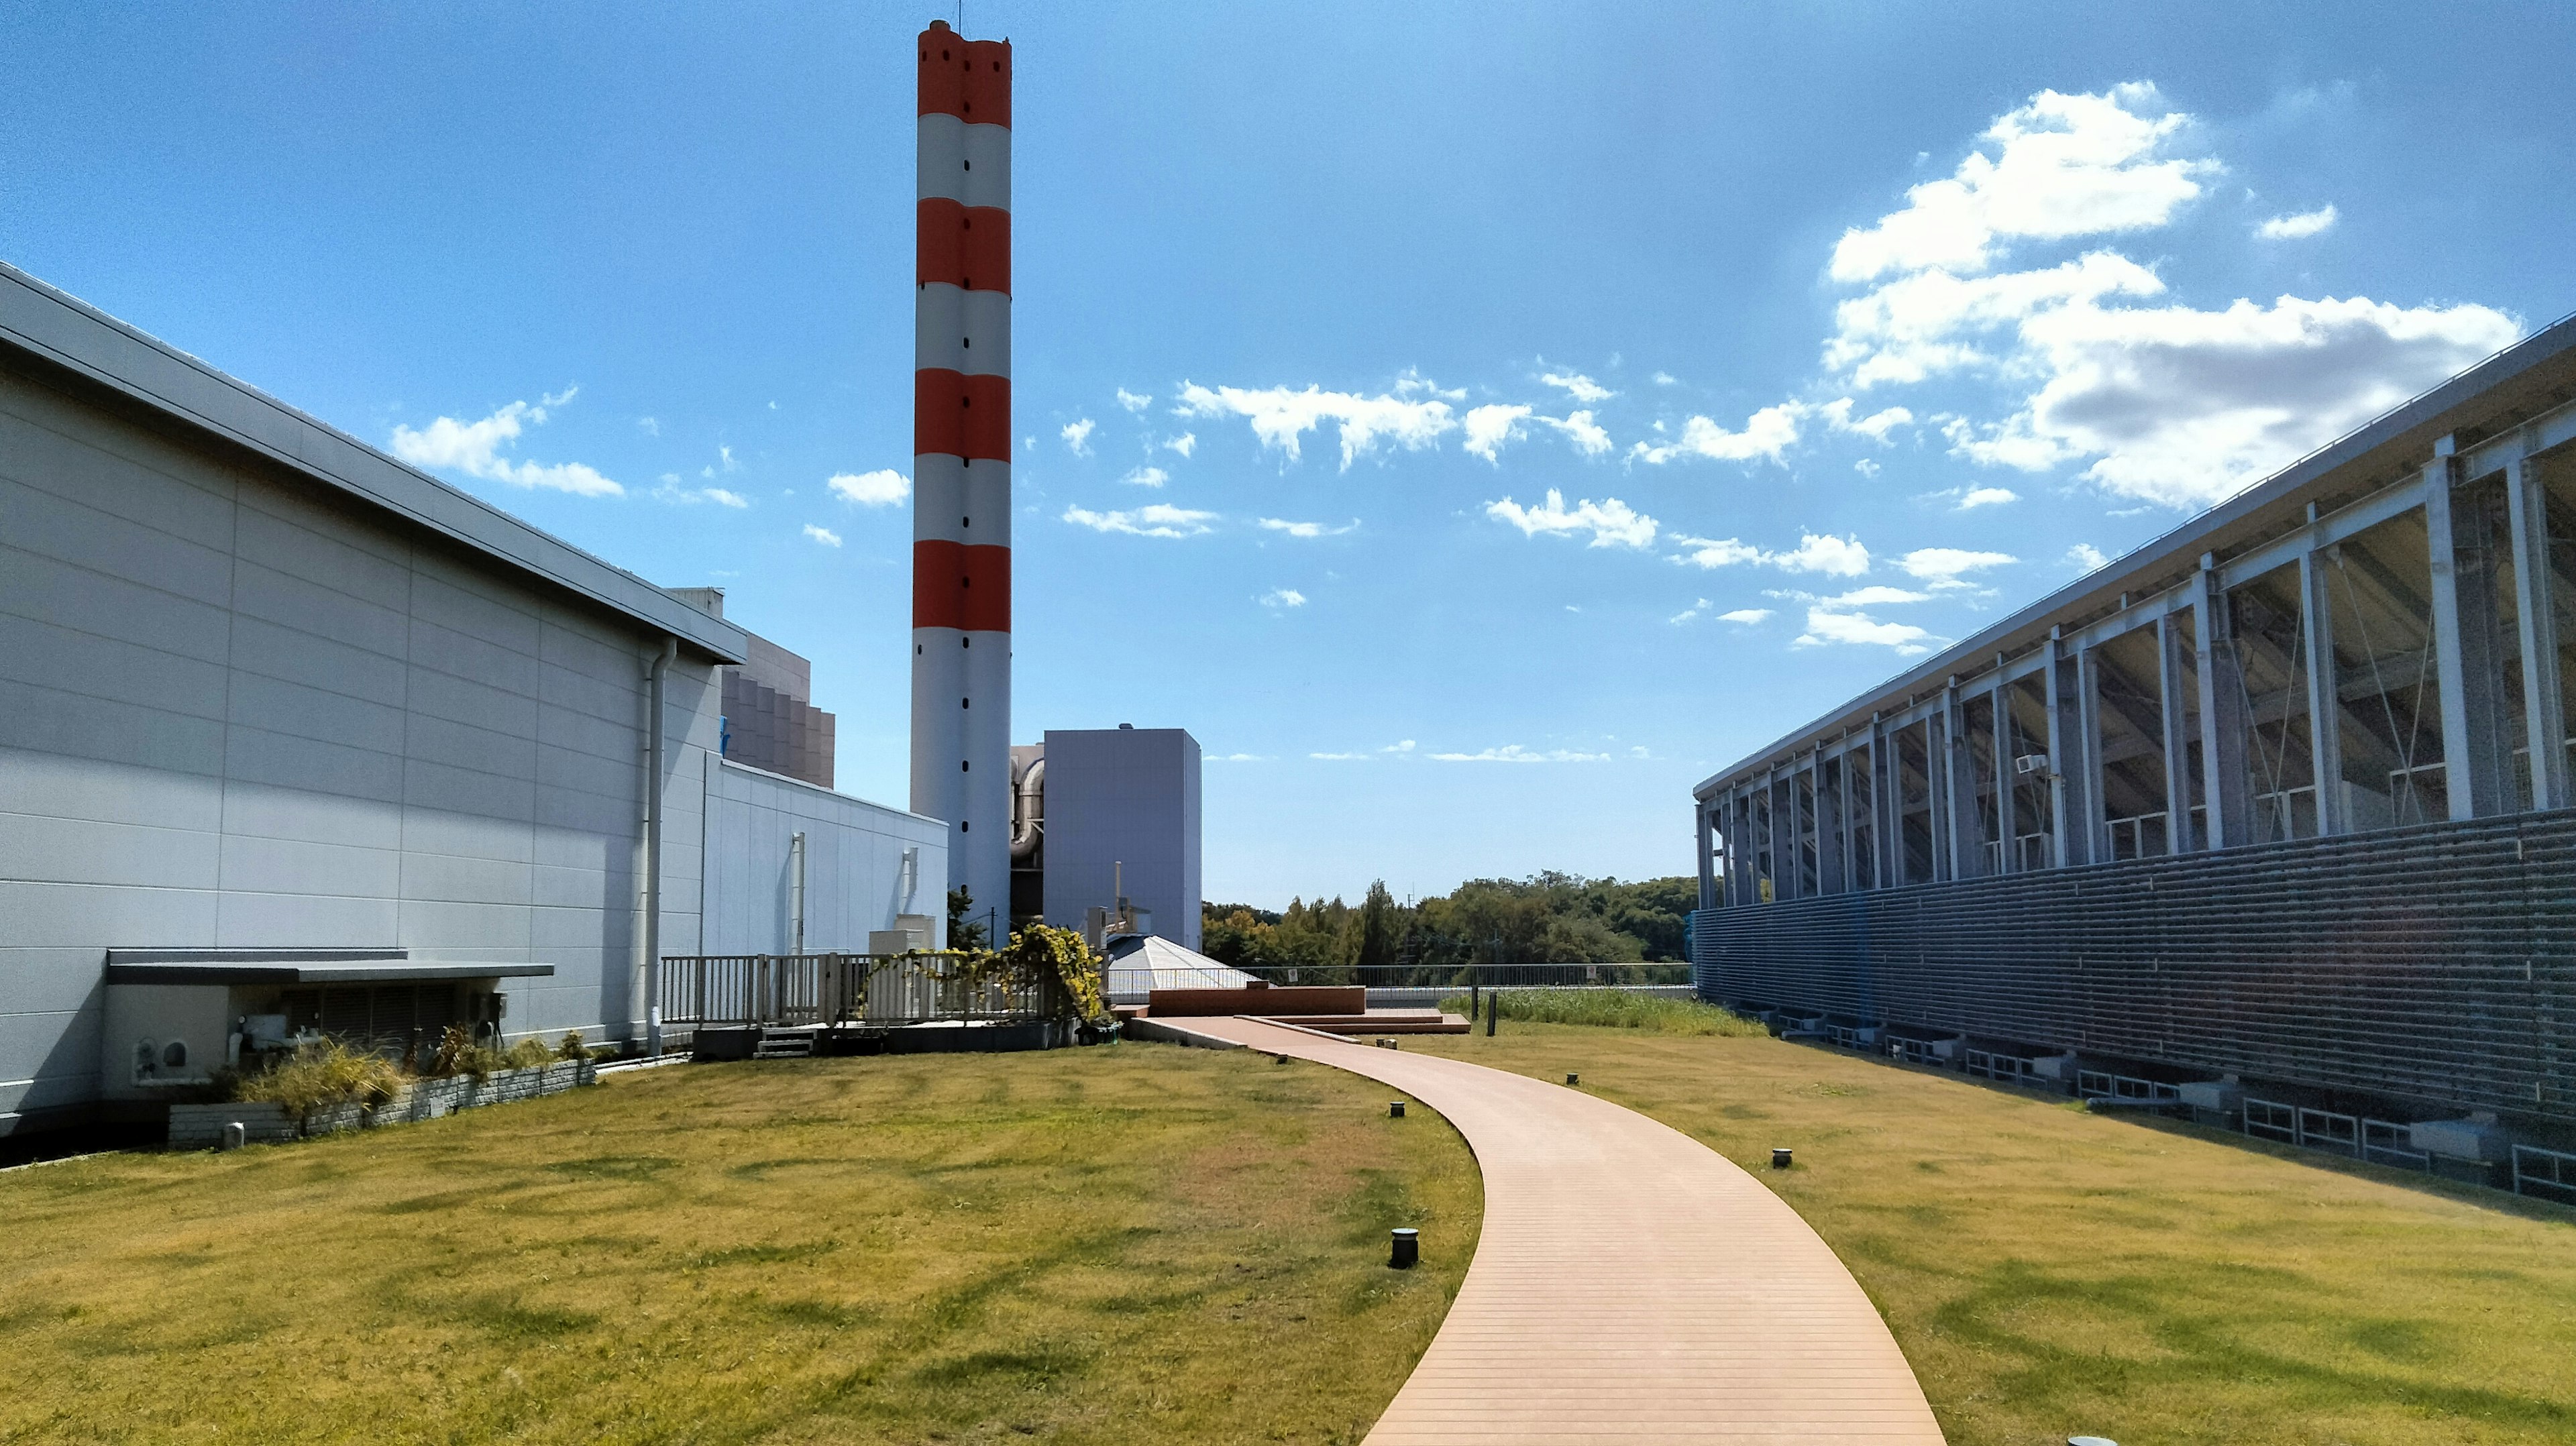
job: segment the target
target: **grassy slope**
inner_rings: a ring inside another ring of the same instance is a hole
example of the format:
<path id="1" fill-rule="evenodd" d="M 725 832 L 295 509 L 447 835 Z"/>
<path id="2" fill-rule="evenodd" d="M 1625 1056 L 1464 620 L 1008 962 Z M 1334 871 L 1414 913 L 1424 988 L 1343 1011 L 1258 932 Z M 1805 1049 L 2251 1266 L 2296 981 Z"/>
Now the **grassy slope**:
<path id="1" fill-rule="evenodd" d="M 2416 1176 L 2248 1148 L 2239 1138 L 2074 1112 L 2062 1101 L 1769 1039 L 1692 1037 L 1519 1023 L 1506 1019 L 1498 1038 L 1429 1036 L 1404 1044 L 1550 1079 L 1577 1069 L 1587 1088 L 1684 1129 L 1760 1175 L 1820 1231 L 1881 1305 L 1954 1445 L 2059 1442 L 2080 1431 L 2135 1444 L 2561 1442 L 2576 1440 L 2576 1213 L 2437 1187 Z M 1785 1174 L 1762 1169 L 1772 1145 L 1794 1146 L 1799 1165 Z"/>
<path id="2" fill-rule="evenodd" d="M 621 1078 L 601 1088 L 420 1125 L 235 1154 L 109 1157 L 0 1175 L 0 1330 L 12 1384 L 0 1394 L 0 1440 L 742 1441 L 1357 1441 L 1434 1333 L 1472 1250 L 1482 1203 L 1470 1153 L 1435 1116 L 1386 1121 L 1384 1086 L 1249 1055 L 1122 1046 L 1011 1057 L 927 1057 L 669 1069 Z M 1386 1228 L 1424 1226 L 1425 1268 L 1405 1276 L 1384 1269 Z"/>

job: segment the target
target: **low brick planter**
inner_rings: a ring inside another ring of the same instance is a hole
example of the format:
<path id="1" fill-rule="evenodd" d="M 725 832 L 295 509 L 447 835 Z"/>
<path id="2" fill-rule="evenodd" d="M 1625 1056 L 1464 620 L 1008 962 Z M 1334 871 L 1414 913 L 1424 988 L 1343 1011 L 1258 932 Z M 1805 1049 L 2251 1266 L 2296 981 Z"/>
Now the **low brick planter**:
<path id="1" fill-rule="evenodd" d="M 271 1102 L 239 1102 L 218 1104 L 177 1104 L 170 1107 L 168 1144 L 172 1149 L 210 1149 L 219 1146 L 225 1124 L 242 1123 L 249 1142 L 274 1143 L 297 1138 L 296 1123 L 282 1105 Z"/>
<path id="2" fill-rule="evenodd" d="M 171 1106 L 168 1143 L 172 1149 L 217 1148 L 226 1123 L 243 1123 L 249 1143 L 277 1142 L 347 1130 L 434 1119 L 460 1110 L 559 1093 L 596 1082 L 597 1066 L 591 1061 L 561 1061 L 538 1066 L 498 1071 L 479 1080 L 469 1075 L 413 1081 L 374 1109 L 354 1101 L 317 1107 L 300 1122 L 274 1101 Z"/>

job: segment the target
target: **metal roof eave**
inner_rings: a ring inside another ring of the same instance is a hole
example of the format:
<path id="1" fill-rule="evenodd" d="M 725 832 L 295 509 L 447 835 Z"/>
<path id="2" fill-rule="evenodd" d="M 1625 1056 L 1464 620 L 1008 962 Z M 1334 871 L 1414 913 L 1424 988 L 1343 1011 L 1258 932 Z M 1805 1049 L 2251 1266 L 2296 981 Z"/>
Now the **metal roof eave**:
<path id="1" fill-rule="evenodd" d="M 2430 456 L 2434 439 L 2471 428 L 2498 413 L 2531 406 L 2534 394 L 2576 386 L 2576 316 L 2568 316 L 2540 330 L 2098 569 L 1708 776 L 1692 788 L 1694 797 L 1705 800 L 1726 782 L 1819 736 L 1839 736 L 1955 675 L 1970 676 L 1990 670 L 1994 654 L 2016 655 L 2045 640 L 2052 622 L 2091 613 L 2174 572 L 2180 561 L 2280 530 L 2284 517 L 2297 522 L 2307 494 L 2341 473 L 2371 474 L 2400 457 Z"/>
<path id="2" fill-rule="evenodd" d="M 723 663 L 741 663 L 747 654 L 744 630 L 673 598 L 654 584 L 552 536 L 505 511 L 437 480 L 8 264 L 0 261 L 0 345 L 11 346 L 225 442 L 269 459 L 346 496 L 392 514 L 540 582 L 590 600 Z"/>

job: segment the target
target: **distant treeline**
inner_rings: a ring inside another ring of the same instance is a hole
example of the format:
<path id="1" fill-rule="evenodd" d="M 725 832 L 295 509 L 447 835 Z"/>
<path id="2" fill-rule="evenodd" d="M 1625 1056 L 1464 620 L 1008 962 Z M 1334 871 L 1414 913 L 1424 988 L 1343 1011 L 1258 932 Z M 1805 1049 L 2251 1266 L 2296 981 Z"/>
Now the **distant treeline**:
<path id="1" fill-rule="evenodd" d="M 1473 879 L 1444 896 L 1403 904 L 1392 897 L 1382 881 L 1372 883 L 1360 903 L 1296 899 L 1284 913 L 1225 903 L 1204 903 L 1202 952 L 1222 962 L 1242 966 L 1324 971 L 1355 965 L 1420 967 L 1427 975 L 1472 963 L 1520 964 L 1683 961 L 1683 916 L 1696 905 L 1697 881 L 1684 876 L 1631 882 L 1546 871 L 1525 879 Z"/>

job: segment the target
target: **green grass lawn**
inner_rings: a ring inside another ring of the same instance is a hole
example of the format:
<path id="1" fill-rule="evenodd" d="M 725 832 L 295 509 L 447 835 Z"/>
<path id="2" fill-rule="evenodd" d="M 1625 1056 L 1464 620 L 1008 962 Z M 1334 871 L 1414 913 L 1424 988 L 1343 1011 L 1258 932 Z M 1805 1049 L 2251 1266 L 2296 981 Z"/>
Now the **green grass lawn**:
<path id="1" fill-rule="evenodd" d="M 598 1088 L 416 1125 L 224 1155 L 115 1155 L 0 1174 L 0 1441 L 791 1442 L 821 1441 L 1356 1442 L 1428 1345 L 1473 1251 L 1482 1200 L 1470 1153 L 1436 1115 L 1386 1120 L 1384 1085 L 1248 1054 L 1123 1045 L 1031 1055 L 912 1057 L 674 1068 L 618 1077 Z M 1387 1228 L 1421 1226 L 1425 1265 L 1410 1274 L 1385 1269 Z"/>
<path id="2" fill-rule="evenodd" d="M 2085 1432 L 2140 1446 L 2576 1441 L 2576 1212 L 2169 1124 L 2084 1114 L 2063 1100 L 1766 1038 L 1708 1037 L 1516 1022 L 1507 1013 L 1498 1036 L 1420 1036 L 1403 1045 L 1550 1079 L 1579 1070 L 1586 1088 L 1674 1125 L 1756 1172 L 1823 1234 L 1884 1312 L 1954 1446 L 2039 1446 Z M 1793 1171 L 1765 1169 L 1773 1145 L 1796 1149 Z"/>

